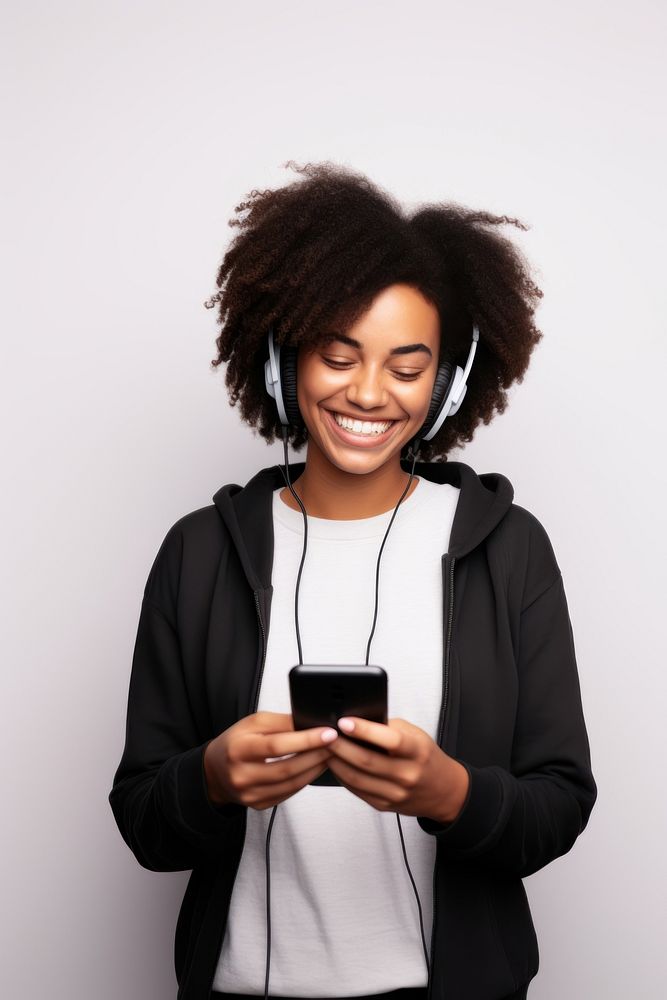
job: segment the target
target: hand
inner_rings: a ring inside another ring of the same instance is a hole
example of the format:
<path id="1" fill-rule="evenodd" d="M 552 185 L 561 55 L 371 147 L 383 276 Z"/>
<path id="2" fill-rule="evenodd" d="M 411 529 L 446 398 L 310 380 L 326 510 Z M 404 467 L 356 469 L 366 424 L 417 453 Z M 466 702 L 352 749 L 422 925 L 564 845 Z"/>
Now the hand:
<path id="1" fill-rule="evenodd" d="M 234 802 L 259 810 L 275 805 L 285 800 L 324 772 L 331 753 L 321 734 L 332 727 L 325 726 L 295 731 L 291 714 L 262 711 L 245 717 L 224 731 L 207 745 L 204 755 L 204 766 L 210 798 L 215 805 L 222 805 Z M 287 759 L 275 759 L 285 755 L 292 755 Z"/>
<path id="2" fill-rule="evenodd" d="M 359 746 L 341 735 L 328 746 L 333 754 L 327 765 L 346 788 L 380 811 L 393 811 L 403 815 L 428 817 L 443 823 L 453 821 L 460 812 L 467 795 L 469 778 L 466 768 L 443 751 L 425 731 L 400 718 L 390 719 L 386 725 L 355 717 L 349 717 L 354 724 L 353 736 L 386 749 L 387 755 Z M 338 720 L 337 726 L 342 730 L 344 720 Z"/>

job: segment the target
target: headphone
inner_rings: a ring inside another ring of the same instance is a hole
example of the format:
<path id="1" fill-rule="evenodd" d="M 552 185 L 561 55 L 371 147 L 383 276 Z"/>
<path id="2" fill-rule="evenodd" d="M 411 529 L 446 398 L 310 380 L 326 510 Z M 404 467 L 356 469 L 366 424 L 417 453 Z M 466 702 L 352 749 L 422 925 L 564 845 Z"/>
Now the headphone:
<path id="1" fill-rule="evenodd" d="M 294 490 L 289 477 L 287 439 L 289 427 L 303 428 L 304 423 L 297 401 L 297 347 L 292 345 L 281 346 L 275 342 L 273 329 L 270 325 L 268 337 L 269 356 L 264 367 L 266 392 L 275 402 L 281 425 L 284 448 L 285 467 L 279 466 L 288 488 L 301 508 L 304 518 L 304 546 L 295 590 L 295 622 L 300 665 L 303 661 L 298 621 L 298 597 L 301 574 L 307 546 L 307 515 L 302 502 Z M 446 418 L 458 412 L 467 390 L 467 379 L 472 366 L 479 337 L 478 327 L 473 325 L 472 342 L 464 369 L 440 360 L 428 412 L 424 423 L 410 443 L 412 454 L 412 468 L 408 482 L 394 510 L 380 548 L 376 570 L 375 610 L 372 628 L 368 641 L 365 664 L 369 663 L 370 647 L 375 628 L 378 606 L 379 562 L 386 539 L 399 507 L 410 487 L 421 442 L 431 440 L 441 428 Z M 266 841 L 267 952 L 264 1000 L 268 1000 L 270 957 L 270 862 L 269 847 L 271 832 L 277 809 L 275 804 L 268 827 Z M 428 987 L 430 988 L 431 970 L 424 932 L 422 910 L 418 892 L 408 861 L 399 813 L 396 814 L 404 859 L 417 901 L 422 942 L 427 967 Z"/>
<path id="2" fill-rule="evenodd" d="M 467 380 L 473 361 L 479 337 L 478 326 L 473 327 L 472 342 L 464 370 L 442 359 L 439 363 L 426 420 L 412 442 L 413 453 L 417 452 L 421 441 L 429 441 L 438 433 L 446 418 L 458 412 L 467 391 Z M 297 370 L 297 347 L 290 345 L 281 346 L 275 342 L 272 325 L 268 337 L 269 356 L 264 367 L 266 391 L 275 401 L 282 428 L 302 427 L 304 423 L 298 406 L 296 378 Z"/>

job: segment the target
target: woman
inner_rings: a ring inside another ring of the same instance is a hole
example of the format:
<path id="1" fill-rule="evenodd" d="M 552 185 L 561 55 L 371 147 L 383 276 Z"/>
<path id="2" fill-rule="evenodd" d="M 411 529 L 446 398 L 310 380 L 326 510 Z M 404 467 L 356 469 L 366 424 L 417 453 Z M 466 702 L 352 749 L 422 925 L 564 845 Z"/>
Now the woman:
<path id="1" fill-rule="evenodd" d="M 216 296 L 221 328 L 214 367 L 225 361 L 230 400 L 269 443 L 282 434 L 286 465 L 263 468 L 245 486 L 223 485 L 209 505 L 184 516 L 167 532 L 146 582 L 130 680 L 125 748 L 109 798 L 121 834 L 141 865 L 153 871 L 192 870 L 176 928 L 175 961 L 179 1000 L 227 996 L 436 998 L 440 1000 L 520 1000 L 538 969 L 538 945 L 522 879 L 567 852 L 586 825 L 596 797 L 563 579 L 546 531 L 536 517 L 513 501 L 513 487 L 502 474 L 481 474 L 446 455 L 506 406 L 506 389 L 523 377 L 540 334 L 532 322 L 539 291 L 516 247 L 493 228 L 518 221 L 449 205 L 428 205 L 408 216 L 388 194 L 354 172 L 326 164 L 301 167 L 307 179 L 275 191 L 254 192 L 238 211 L 249 210 L 219 269 Z M 365 664 L 386 670 L 390 716 L 385 724 L 354 716 L 352 738 L 342 719 L 334 726 L 295 729 L 287 673 L 296 663 Z M 287 441 L 297 450 L 307 444 L 306 462 L 288 464 Z"/>

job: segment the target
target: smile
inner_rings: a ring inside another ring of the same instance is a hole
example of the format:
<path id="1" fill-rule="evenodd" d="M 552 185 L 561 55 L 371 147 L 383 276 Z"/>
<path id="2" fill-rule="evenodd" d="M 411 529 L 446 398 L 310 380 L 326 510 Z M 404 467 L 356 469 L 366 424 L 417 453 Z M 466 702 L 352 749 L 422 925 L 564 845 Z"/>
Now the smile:
<path id="1" fill-rule="evenodd" d="M 378 432 L 377 427 L 383 427 L 389 422 L 385 421 L 379 422 L 355 421 L 354 423 L 360 430 L 349 429 L 350 418 L 343 418 L 339 415 L 335 416 L 332 411 L 324 410 L 327 425 L 338 439 L 349 445 L 362 448 L 372 448 L 383 444 L 388 440 L 403 421 L 391 421 L 384 431 Z M 337 421 L 338 420 L 345 419 L 348 424 L 348 428 L 342 427 Z"/>

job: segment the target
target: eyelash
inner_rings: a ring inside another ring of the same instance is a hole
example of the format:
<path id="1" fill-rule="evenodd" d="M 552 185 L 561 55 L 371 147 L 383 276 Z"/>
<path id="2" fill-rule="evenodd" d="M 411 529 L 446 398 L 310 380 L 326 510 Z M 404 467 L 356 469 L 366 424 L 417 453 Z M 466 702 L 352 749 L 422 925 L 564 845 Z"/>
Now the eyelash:
<path id="1" fill-rule="evenodd" d="M 396 372 L 394 372 L 396 377 L 403 381 L 413 381 L 419 378 L 422 374 L 422 372 L 411 374 Z M 338 362 L 323 358 L 324 363 L 336 370 L 345 370 L 345 366 L 352 363 L 346 362 Z"/>

